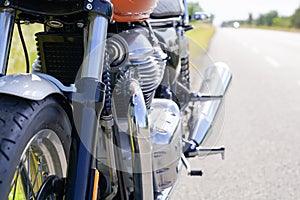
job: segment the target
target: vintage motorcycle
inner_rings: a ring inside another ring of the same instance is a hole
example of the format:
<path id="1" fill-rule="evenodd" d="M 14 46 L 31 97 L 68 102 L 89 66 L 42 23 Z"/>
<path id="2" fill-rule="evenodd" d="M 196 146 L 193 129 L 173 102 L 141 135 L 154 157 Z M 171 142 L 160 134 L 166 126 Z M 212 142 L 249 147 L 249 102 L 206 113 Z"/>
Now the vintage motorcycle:
<path id="1" fill-rule="evenodd" d="M 205 71 L 199 92 L 190 92 L 189 43 L 184 33 L 193 28 L 189 23 L 185 0 L 141 0 L 41 0 L 37 2 L 30 0 L 0 0 L 0 199 L 92 199 L 168 199 L 177 182 L 181 166 L 185 166 L 189 175 L 202 175 L 202 170 L 191 170 L 187 158 L 215 154 L 224 154 L 224 148 L 203 148 L 203 142 L 208 136 L 222 102 L 223 97 L 231 80 L 231 72 L 225 63 L 217 63 Z M 26 73 L 7 74 L 7 69 L 14 24 L 18 29 L 26 57 Z M 22 24 L 28 24 L 39 23 L 44 25 L 44 30 L 35 34 L 38 54 L 30 72 L 29 64 L 25 41 L 22 34 Z"/>

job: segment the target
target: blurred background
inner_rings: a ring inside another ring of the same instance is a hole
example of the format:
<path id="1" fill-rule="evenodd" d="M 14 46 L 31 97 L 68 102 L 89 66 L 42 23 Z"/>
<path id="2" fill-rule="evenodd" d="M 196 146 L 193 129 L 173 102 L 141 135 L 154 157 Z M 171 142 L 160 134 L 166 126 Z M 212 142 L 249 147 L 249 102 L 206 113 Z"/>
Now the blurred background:
<path id="1" fill-rule="evenodd" d="M 245 200 L 293 200 L 300 199 L 300 116 L 300 6 L 299 0 L 210 0 L 200 0 L 198 1 L 189 1 L 189 7 L 191 23 L 196 26 L 195 30 L 188 33 L 190 39 L 205 48 L 206 52 L 199 56 L 208 58 L 211 62 L 222 61 L 229 65 L 233 74 L 232 84 L 227 94 L 223 112 L 221 135 L 215 138 L 217 146 L 225 145 L 226 149 L 225 160 L 221 160 L 220 156 L 213 156 L 202 159 L 193 159 L 191 163 L 192 169 L 204 169 L 204 177 L 187 177 L 184 169 L 178 187 L 172 199 Z M 210 15 L 210 19 L 201 20 L 201 14 Z"/>

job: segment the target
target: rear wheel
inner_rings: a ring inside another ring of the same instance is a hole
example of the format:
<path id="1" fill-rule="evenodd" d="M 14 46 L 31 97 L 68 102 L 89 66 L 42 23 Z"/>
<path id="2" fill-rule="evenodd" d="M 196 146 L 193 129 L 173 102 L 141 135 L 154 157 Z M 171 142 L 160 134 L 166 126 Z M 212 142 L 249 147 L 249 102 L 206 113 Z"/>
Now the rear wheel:
<path id="1" fill-rule="evenodd" d="M 14 199 L 18 200 L 29 199 L 35 199 L 43 183 L 49 176 L 54 175 L 58 177 L 66 177 L 67 159 L 71 138 L 71 125 L 67 115 L 55 98 L 49 97 L 40 101 L 32 101 L 6 95 L 1 95 L 0 98 L 0 192 L 0 199 Z M 52 194 L 46 199 L 57 199 Z"/>

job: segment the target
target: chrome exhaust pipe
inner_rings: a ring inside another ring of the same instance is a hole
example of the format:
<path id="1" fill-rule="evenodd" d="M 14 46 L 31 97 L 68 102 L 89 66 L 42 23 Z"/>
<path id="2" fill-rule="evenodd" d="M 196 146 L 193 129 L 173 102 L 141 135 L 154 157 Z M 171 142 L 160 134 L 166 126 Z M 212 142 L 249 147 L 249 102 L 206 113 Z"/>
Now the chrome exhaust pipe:
<path id="1" fill-rule="evenodd" d="M 198 94 L 190 99 L 195 102 L 193 108 L 191 120 L 189 122 L 190 131 L 189 140 L 195 142 L 197 146 L 201 145 L 209 133 L 215 119 L 219 112 L 222 101 L 225 94 L 227 90 L 232 78 L 232 74 L 227 64 L 220 62 L 213 64 L 213 66 L 206 69 L 204 79 Z"/>

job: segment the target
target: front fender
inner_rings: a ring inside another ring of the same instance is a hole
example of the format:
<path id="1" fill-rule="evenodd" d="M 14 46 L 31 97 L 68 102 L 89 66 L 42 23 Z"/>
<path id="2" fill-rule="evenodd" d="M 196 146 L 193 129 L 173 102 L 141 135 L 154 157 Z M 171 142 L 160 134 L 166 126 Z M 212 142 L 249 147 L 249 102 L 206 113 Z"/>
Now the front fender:
<path id="1" fill-rule="evenodd" d="M 46 79 L 34 74 L 14 74 L 12 75 L 11 75 L 0 77 L 0 94 L 7 94 L 24 98 L 32 100 L 37 100 L 35 101 L 41 100 L 48 96 L 48 95 L 56 93 L 57 94 L 63 94 L 57 86 Z"/>

